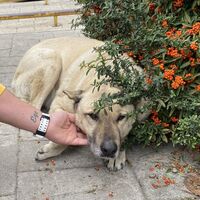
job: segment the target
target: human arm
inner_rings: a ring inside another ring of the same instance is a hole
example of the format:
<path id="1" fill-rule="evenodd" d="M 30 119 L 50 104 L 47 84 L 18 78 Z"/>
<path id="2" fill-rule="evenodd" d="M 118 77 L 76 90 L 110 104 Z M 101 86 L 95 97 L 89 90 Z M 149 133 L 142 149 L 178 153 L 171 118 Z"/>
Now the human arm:
<path id="1" fill-rule="evenodd" d="M 22 101 L 16 97 L 9 91 L 5 89 L 0 96 L 0 121 L 4 123 L 9 124 L 18 128 L 26 130 L 35 133 L 40 124 L 40 120 L 42 113 L 41 111 L 35 108 L 29 104 Z M 77 131 L 75 124 L 75 119 L 74 115 L 67 113 L 63 111 L 59 111 L 51 114 L 50 117 L 50 122 L 45 136 L 50 140 L 56 143 L 67 145 L 87 145 L 87 140 L 85 136 Z"/>

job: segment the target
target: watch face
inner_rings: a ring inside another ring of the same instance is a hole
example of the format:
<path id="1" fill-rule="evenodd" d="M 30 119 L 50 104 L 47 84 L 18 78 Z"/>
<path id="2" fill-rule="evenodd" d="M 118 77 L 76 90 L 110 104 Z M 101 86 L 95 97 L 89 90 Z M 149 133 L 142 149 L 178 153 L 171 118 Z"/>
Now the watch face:
<path id="1" fill-rule="evenodd" d="M 49 124 L 50 118 L 48 114 L 42 114 L 40 121 L 40 123 L 38 129 L 36 131 L 35 135 L 36 135 L 40 136 L 45 137 L 46 132 Z"/>

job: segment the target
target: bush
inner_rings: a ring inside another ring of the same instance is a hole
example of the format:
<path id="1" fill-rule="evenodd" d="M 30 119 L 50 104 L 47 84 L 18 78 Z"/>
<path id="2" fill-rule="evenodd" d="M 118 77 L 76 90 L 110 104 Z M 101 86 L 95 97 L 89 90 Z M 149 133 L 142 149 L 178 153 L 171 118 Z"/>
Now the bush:
<path id="1" fill-rule="evenodd" d="M 121 104 L 131 103 L 143 97 L 147 97 L 150 101 L 140 112 L 150 109 L 151 113 L 148 119 L 142 124 L 136 123 L 133 128 L 128 142 L 136 141 L 140 143 L 147 144 L 154 143 L 159 146 L 162 142 L 167 142 L 171 141 L 175 144 L 179 144 L 194 148 L 200 144 L 200 49 L 199 45 L 200 37 L 200 2 L 197 0 L 151 0 L 79 0 L 78 2 L 83 4 L 82 16 L 76 21 L 75 26 L 83 25 L 83 31 L 86 36 L 106 41 L 105 45 L 97 50 L 100 54 L 96 67 L 91 63 L 88 65 L 95 68 L 99 76 L 106 76 L 102 81 L 95 80 L 94 86 L 99 87 L 103 83 L 110 83 L 123 89 L 120 94 L 104 96 L 96 103 L 97 110 L 112 104 L 114 100 Z M 131 68 L 135 63 L 143 68 L 145 72 L 145 76 L 138 76 Z M 107 66 L 103 60 L 102 54 L 107 52 L 113 61 L 114 67 Z M 126 53 L 131 59 L 122 59 L 121 55 Z M 122 69 L 123 73 L 118 69 Z"/>

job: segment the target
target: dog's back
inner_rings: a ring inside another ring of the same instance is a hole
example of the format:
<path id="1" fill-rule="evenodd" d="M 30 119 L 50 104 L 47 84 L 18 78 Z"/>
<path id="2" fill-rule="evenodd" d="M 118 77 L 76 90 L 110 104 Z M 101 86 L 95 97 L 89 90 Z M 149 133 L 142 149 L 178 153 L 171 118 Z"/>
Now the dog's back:
<path id="1" fill-rule="evenodd" d="M 93 48 L 102 45 L 103 43 L 97 40 L 90 39 L 82 37 L 62 37 L 60 38 L 48 39 L 34 46 L 29 50 L 26 53 L 20 62 L 18 67 L 15 73 L 12 83 L 13 90 L 16 96 L 24 100 L 32 103 L 35 107 L 41 108 L 42 105 L 47 97 L 51 93 L 55 93 L 55 91 L 64 81 L 65 78 L 65 87 L 66 87 L 66 83 L 70 88 L 65 88 L 66 89 L 76 89 L 73 87 L 77 87 L 80 82 L 80 77 L 84 77 L 85 72 L 80 73 L 80 63 L 85 59 L 85 55 L 89 51 L 88 56 L 93 52 Z"/>

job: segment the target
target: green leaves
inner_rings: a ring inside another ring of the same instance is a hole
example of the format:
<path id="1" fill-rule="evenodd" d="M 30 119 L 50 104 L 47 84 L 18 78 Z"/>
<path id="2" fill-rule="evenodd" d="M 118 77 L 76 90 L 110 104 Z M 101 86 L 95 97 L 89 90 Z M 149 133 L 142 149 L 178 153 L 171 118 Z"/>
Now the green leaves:
<path id="1" fill-rule="evenodd" d="M 174 144 L 178 144 L 185 145 L 189 146 L 191 148 L 195 148 L 196 146 L 196 145 L 200 144 L 200 116 L 198 115 L 192 115 L 187 117 L 186 117 L 183 119 L 179 120 L 179 122 L 177 126 L 172 135 L 172 140 Z"/>
<path id="2" fill-rule="evenodd" d="M 104 84 L 109 84 L 120 89 L 120 93 L 104 95 L 95 103 L 95 107 L 98 111 L 107 107 L 111 110 L 114 103 L 124 104 L 136 104 L 143 96 L 149 99 L 145 108 L 159 112 L 156 119 L 150 116 L 144 124 L 135 124 L 129 138 L 129 142 L 134 141 L 145 144 L 154 143 L 159 146 L 162 142 L 166 143 L 172 140 L 174 144 L 180 144 L 194 148 L 196 144 L 200 143 L 200 138 L 199 131 L 193 132 L 194 129 L 199 130 L 200 96 L 200 92 L 196 89 L 200 84 L 200 45 L 199 28 L 200 5 L 199 0 L 185 0 L 182 5 L 176 3 L 172 0 L 168 1 L 162 0 L 155 1 L 137 0 L 77 0 L 83 4 L 83 14 L 74 25 L 76 27 L 81 25 L 86 36 L 106 41 L 105 45 L 95 50 L 98 52 L 98 59 L 90 63 L 84 63 L 83 66 L 88 68 L 88 73 L 91 69 L 95 69 L 98 77 L 93 84 L 95 89 L 99 89 Z M 171 80 L 164 77 L 165 70 L 174 70 L 174 75 L 171 76 Z M 142 67 L 146 71 L 143 75 L 136 70 L 134 66 L 136 64 Z M 191 48 L 191 42 L 198 44 L 198 49 Z M 183 84 L 175 81 L 177 76 L 182 78 Z M 158 63 L 154 65 L 152 59 L 158 59 Z M 179 122 L 171 120 L 174 116 Z M 129 114 L 134 118 L 136 113 Z M 176 87 L 172 87 L 173 83 Z"/>

